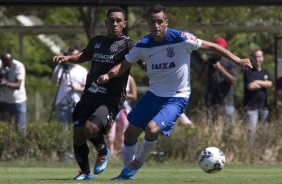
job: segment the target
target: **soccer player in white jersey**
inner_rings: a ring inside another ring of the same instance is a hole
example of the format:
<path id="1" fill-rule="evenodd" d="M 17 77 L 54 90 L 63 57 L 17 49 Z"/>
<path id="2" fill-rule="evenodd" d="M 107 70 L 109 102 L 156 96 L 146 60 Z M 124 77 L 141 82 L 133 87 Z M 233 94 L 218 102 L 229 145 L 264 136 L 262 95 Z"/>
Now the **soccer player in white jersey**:
<path id="1" fill-rule="evenodd" d="M 125 133 L 125 137 L 123 151 L 123 158 L 124 168 L 119 176 L 115 179 L 119 180 L 134 179 L 134 176 L 144 163 L 146 157 L 152 150 L 156 144 L 160 133 L 168 137 L 173 129 L 177 119 L 184 111 L 188 103 L 191 91 L 190 82 L 190 55 L 192 51 L 200 48 L 215 52 L 220 55 L 231 60 L 243 68 L 248 69 L 253 68 L 249 59 L 241 59 L 230 52 L 214 43 L 202 40 L 189 33 L 168 28 L 168 20 L 166 10 L 162 5 L 157 4 L 151 7 L 148 12 L 147 23 L 151 33 L 143 37 L 129 52 L 125 57 L 126 60 L 120 64 L 115 66 L 107 73 L 98 78 L 98 83 L 107 83 L 110 79 L 120 75 L 134 63 L 140 60 L 145 61 L 147 69 L 147 74 L 149 78 L 149 88 L 145 95 L 140 99 L 138 103 L 129 114 L 128 117 L 130 124 Z M 138 137 L 145 130 L 145 135 L 139 152 L 135 155 Z"/>

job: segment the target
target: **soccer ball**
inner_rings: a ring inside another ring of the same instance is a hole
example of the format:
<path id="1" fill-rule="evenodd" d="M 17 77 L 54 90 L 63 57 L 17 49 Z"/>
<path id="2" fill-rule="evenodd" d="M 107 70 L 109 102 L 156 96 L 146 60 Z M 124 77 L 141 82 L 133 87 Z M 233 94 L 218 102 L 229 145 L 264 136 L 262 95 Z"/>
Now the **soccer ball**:
<path id="1" fill-rule="evenodd" d="M 201 151 L 201 152 L 198 158 L 198 162 L 200 167 L 204 172 L 209 173 L 215 173 L 221 170 L 224 166 L 225 162 L 225 158 L 224 154 L 221 150 L 216 147 L 208 147 Z"/>

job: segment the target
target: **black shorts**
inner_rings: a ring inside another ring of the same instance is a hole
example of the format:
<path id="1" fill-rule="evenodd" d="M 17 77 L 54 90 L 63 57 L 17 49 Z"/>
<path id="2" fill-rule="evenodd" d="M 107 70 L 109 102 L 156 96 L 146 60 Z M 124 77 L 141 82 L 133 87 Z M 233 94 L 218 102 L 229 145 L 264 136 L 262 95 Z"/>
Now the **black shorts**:
<path id="1" fill-rule="evenodd" d="M 86 94 L 83 94 L 79 102 L 77 103 L 73 112 L 73 119 L 74 127 L 84 127 L 85 124 L 87 120 L 88 120 L 94 123 L 99 127 L 100 131 L 104 134 L 106 134 L 109 129 L 111 128 L 113 121 L 120 110 L 124 101 L 124 99 L 119 97 L 111 97 L 101 96 L 97 97 L 90 94 L 84 93 Z"/>

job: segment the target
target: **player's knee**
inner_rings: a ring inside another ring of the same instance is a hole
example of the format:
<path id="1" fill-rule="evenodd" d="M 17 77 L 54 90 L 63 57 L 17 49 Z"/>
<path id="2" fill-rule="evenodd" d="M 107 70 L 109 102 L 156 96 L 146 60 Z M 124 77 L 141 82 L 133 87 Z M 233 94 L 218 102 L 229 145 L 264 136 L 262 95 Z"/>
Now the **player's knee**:
<path id="1" fill-rule="evenodd" d="M 84 132 L 87 138 L 89 138 L 94 137 L 92 136 L 100 133 L 100 132 L 99 128 L 93 123 L 89 121 L 88 120 L 85 124 L 84 128 Z"/>
<path id="2" fill-rule="evenodd" d="M 157 139 L 158 137 L 158 133 L 146 132 L 145 135 L 146 140 L 148 141 L 152 141 Z"/>
<path id="3" fill-rule="evenodd" d="M 146 126 L 146 130 L 145 131 L 148 136 L 153 137 L 154 135 L 154 137 L 158 136 L 159 132 L 160 134 L 160 129 L 157 125 L 156 123 L 152 122 L 151 122 Z"/>

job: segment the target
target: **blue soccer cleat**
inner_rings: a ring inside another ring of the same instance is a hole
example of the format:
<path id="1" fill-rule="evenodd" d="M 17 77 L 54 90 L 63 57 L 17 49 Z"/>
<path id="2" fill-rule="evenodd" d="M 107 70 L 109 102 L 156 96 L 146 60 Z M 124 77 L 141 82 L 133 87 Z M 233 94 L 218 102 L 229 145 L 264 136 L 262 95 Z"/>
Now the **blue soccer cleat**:
<path id="1" fill-rule="evenodd" d="M 107 147 L 107 154 L 105 155 L 98 155 L 96 161 L 94 168 L 94 174 L 101 174 L 105 169 L 107 165 L 110 154 L 110 151 Z"/>
<path id="2" fill-rule="evenodd" d="M 90 180 L 94 179 L 94 174 L 90 172 L 89 174 L 85 173 L 84 171 L 80 171 L 78 175 L 73 178 L 75 180 Z"/>
<path id="3" fill-rule="evenodd" d="M 140 161 L 134 160 L 129 164 L 129 165 L 122 170 L 121 174 L 123 177 L 127 177 L 128 178 L 134 176 L 141 167 L 142 167 L 143 163 L 138 162 Z"/>

